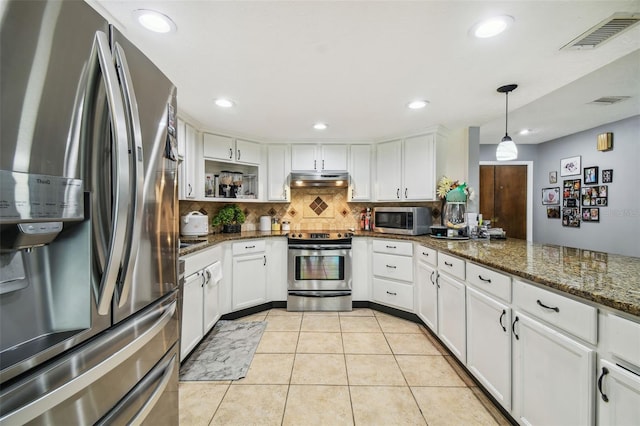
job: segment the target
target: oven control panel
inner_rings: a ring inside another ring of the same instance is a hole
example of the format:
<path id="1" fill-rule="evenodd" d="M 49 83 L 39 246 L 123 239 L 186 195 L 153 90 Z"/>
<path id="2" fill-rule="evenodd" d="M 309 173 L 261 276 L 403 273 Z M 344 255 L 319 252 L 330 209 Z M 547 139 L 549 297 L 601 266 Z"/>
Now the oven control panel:
<path id="1" fill-rule="evenodd" d="M 286 235 L 289 239 L 304 240 L 331 240 L 346 239 L 351 238 L 354 234 L 351 232 L 330 232 L 332 233 L 324 232 L 293 232 Z"/>

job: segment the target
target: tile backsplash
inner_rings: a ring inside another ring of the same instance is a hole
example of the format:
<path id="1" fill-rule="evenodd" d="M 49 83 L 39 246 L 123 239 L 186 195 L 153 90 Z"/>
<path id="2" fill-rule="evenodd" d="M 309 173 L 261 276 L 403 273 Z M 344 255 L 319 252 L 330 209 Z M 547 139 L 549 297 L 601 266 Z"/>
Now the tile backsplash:
<path id="1" fill-rule="evenodd" d="M 275 216 L 279 222 L 288 221 L 292 230 L 322 230 L 326 231 L 341 230 L 360 227 L 360 215 L 367 207 L 374 208 L 377 203 L 347 202 L 347 188 L 293 188 L 291 192 L 291 203 L 244 203 L 239 200 L 229 199 L 230 202 L 180 201 L 180 216 L 195 210 L 206 212 L 211 219 L 223 205 L 236 202 L 246 214 L 246 219 L 242 227 L 242 231 L 253 231 L 259 229 L 259 218 L 264 215 Z M 439 223 L 441 202 L 417 202 L 415 203 L 384 203 L 385 206 L 405 205 L 431 207 L 434 216 L 433 223 Z M 218 229 L 211 229 L 212 232 L 218 232 Z"/>

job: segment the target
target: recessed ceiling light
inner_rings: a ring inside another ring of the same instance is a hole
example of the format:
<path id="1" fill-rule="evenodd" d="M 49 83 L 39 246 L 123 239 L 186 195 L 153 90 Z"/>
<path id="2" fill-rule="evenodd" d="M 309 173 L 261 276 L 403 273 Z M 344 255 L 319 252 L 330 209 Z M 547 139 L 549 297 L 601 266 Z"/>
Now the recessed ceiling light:
<path id="1" fill-rule="evenodd" d="M 215 104 L 219 107 L 224 108 L 229 108 L 234 106 L 234 102 L 228 99 L 224 98 L 219 98 L 215 100 Z"/>
<path id="2" fill-rule="evenodd" d="M 313 125 L 313 128 L 316 130 L 324 130 L 328 127 L 326 123 L 318 122 Z"/>
<path id="3" fill-rule="evenodd" d="M 426 106 L 429 102 L 425 100 L 415 100 L 417 101 L 413 101 L 408 104 L 407 107 L 411 109 L 420 109 L 426 107 Z"/>
<path id="4" fill-rule="evenodd" d="M 154 32 L 161 33 L 175 32 L 177 28 L 176 24 L 167 16 L 154 10 L 142 9 L 138 9 L 133 12 L 133 15 L 142 26 L 147 29 Z"/>
<path id="5" fill-rule="evenodd" d="M 507 15 L 503 15 L 490 18 L 477 23 L 470 29 L 470 33 L 477 38 L 488 38 L 493 37 L 505 31 L 514 21 L 513 17 Z"/>

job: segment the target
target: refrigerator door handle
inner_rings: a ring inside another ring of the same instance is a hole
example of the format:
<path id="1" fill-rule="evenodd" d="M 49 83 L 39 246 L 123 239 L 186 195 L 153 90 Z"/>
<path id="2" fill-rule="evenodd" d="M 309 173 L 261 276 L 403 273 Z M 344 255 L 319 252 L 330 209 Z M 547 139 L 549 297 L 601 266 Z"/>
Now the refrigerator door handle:
<path id="1" fill-rule="evenodd" d="M 103 260 L 104 266 L 98 293 L 98 313 L 103 316 L 109 313 L 120 269 L 122 254 L 122 249 L 126 241 L 127 210 L 130 199 L 129 180 L 128 147 L 128 137 L 124 105 L 107 35 L 101 31 L 96 31 L 90 59 L 98 61 L 92 62 L 92 71 L 88 77 L 93 80 L 89 83 L 90 88 L 97 84 L 97 75 L 101 75 L 104 83 L 108 107 L 111 118 L 112 133 L 115 143 L 115 151 L 113 155 L 115 191 L 113 195 L 112 210 L 112 227 L 107 250 L 108 254 Z M 94 93 L 94 89 L 87 92 Z"/>
<path id="2" fill-rule="evenodd" d="M 162 312 L 161 316 L 156 320 L 152 326 L 129 344 L 111 355 L 98 364 L 70 380 L 65 382 L 59 387 L 41 396 L 0 418 L 0 424 L 24 424 L 38 417 L 84 389 L 124 362 L 141 349 L 163 330 L 175 314 L 177 307 L 177 300 L 168 305 L 162 305 L 150 311 L 140 318 L 139 322 L 143 323 Z M 106 338 L 104 343 L 110 339 Z"/>
<path id="3" fill-rule="evenodd" d="M 123 256 L 121 274 L 120 281 L 121 287 L 119 292 L 115 296 L 119 307 L 123 307 L 127 300 L 132 284 L 135 259 L 137 255 L 140 238 L 140 224 L 142 220 L 144 177 L 144 171 L 142 137 L 142 133 L 135 92 L 132 84 L 132 80 L 124 51 L 119 43 L 115 43 L 114 52 L 116 67 L 119 73 L 122 89 L 124 93 L 124 104 L 127 109 L 129 121 L 129 129 L 131 137 L 131 155 L 129 159 L 132 173 L 131 200 L 129 213 L 128 234 L 126 239 L 129 243 Z"/>

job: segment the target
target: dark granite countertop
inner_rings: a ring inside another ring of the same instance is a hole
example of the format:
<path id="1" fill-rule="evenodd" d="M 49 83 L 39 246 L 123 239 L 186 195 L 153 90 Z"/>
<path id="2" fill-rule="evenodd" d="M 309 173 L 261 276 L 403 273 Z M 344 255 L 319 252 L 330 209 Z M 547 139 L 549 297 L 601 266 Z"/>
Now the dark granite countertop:
<path id="1" fill-rule="evenodd" d="M 488 266 L 545 286 L 636 316 L 640 316 L 640 258 L 553 245 L 530 243 L 519 239 L 496 240 L 448 240 L 436 239 L 429 236 L 406 236 L 357 231 L 355 236 L 395 239 L 418 242 L 428 247 Z M 243 232 L 239 234 L 213 234 L 208 237 L 206 242 L 180 250 L 180 255 L 185 255 L 222 242 L 245 239 L 286 236 L 287 232 Z"/>

